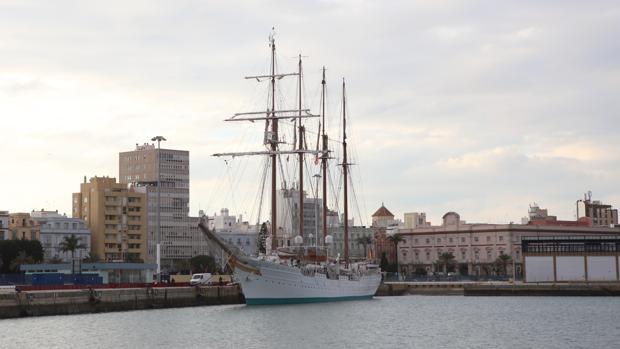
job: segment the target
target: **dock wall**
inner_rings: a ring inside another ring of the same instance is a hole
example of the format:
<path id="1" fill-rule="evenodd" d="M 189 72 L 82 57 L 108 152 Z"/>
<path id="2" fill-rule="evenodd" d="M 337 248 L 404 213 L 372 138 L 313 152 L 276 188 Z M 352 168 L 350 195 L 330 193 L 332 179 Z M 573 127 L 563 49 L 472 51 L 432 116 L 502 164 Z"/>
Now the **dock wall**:
<path id="1" fill-rule="evenodd" d="M 375 296 L 427 295 L 490 296 L 620 296 L 620 283 L 543 283 L 539 284 L 523 283 L 481 283 L 437 282 L 390 282 L 381 284 Z"/>
<path id="2" fill-rule="evenodd" d="M 244 303 L 244 299 L 239 286 L 214 286 L 212 287 L 173 287 L 143 288 L 111 289 L 97 289 L 7 292 L 0 293 L 0 318 L 11 318 L 31 316 L 61 315 L 135 310 L 159 308 L 165 308 Z"/>

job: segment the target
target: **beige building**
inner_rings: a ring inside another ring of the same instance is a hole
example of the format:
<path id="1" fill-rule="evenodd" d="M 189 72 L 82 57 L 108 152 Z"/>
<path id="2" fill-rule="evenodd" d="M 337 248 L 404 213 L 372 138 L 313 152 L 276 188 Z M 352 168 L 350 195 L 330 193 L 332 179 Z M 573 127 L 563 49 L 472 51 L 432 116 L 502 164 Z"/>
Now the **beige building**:
<path id="1" fill-rule="evenodd" d="M 113 261 L 140 262 L 146 260 L 146 199 L 144 194 L 136 191 L 125 184 L 117 183 L 115 178 L 107 177 L 93 177 L 87 183 L 85 176 L 84 181 L 80 186 L 80 192 L 73 194 L 73 217 L 83 219 L 92 234 L 91 240 L 92 250 L 98 256 L 106 261 Z"/>
<path id="2" fill-rule="evenodd" d="M 405 228 L 411 229 L 419 227 L 426 227 L 431 225 L 431 223 L 426 221 L 426 213 L 411 212 L 409 213 L 404 213 L 404 222 Z"/>
<path id="3" fill-rule="evenodd" d="M 33 219 L 29 213 L 10 213 L 9 216 L 9 235 L 6 239 L 11 239 L 40 240 L 40 227 L 38 223 Z"/>
<path id="4" fill-rule="evenodd" d="M 615 235 L 620 234 L 620 228 L 598 227 L 593 227 L 576 224 L 564 225 L 559 220 L 556 225 L 547 223 L 543 225 L 527 224 L 489 224 L 467 223 L 461 220 L 459 215 L 453 211 L 443 215 L 443 222 L 441 226 L 422 227 L 413 229 L 398 229 L 405 240 L 398 245 L 399 263 L 405 272 L 413 273 L 417 269 L 423 268 L 428 272 L 441 271 L 434 265 L 442 253 L 447 252 L 452 254 L 455 258 L 455 271 L 462 274 L 475 275 L 494 275 L 494 263 L 501 254 L 509 255 L 514 259 L 519 275 L 521 268 L 522 259 L 521 248 L 521 238 L 527 236 L 576 236 L 603 235 L 608 234 Z M 512 265 L 508 265 L 508 273 L 512 275 Z"/>

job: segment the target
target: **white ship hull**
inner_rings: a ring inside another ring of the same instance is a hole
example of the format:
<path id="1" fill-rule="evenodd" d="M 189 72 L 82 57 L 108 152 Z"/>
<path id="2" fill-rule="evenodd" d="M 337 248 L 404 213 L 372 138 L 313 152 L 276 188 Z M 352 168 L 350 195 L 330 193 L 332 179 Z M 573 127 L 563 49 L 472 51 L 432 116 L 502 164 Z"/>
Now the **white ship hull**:
<path id="1" fill-rule="evenodd" d="M 234 273 L 235 280 L 240 283 L 247 305 L 260 304 L 277 304 L 321 302 L 366 299 L 372 298 L 381 282 L 381 277 L 379 273 L 375 272 L 360 276 L 354 280 L 342 276 L 338 279 L 328 279 L 325 274 L 319 273 L 311 275 L 303 275 L 299 268 L 263 261 L 257 261 L 255 267 L 261 272 L 257 273 L 240 268 L 235 268 Z"/>

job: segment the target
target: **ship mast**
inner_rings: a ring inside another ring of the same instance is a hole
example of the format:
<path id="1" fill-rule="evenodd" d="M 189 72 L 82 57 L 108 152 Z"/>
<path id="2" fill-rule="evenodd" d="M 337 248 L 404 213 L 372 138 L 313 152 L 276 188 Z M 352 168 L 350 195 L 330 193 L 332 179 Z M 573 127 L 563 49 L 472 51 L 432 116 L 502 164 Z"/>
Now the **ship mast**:
<path id="1" fill-rule="evenodd" d="M 260 82 L 270 78 L 270 84 L 271 102 L 266 111 L 257 111 L 240 113 L 236 113 L 224 121 L 247 121 L 254 122 L 260 120 L 265 120 L 265 133 L 264 144 L 268 150 L 260 151 L 217 153 L 212 155 L 217 157 L 258 156 L 269 156 L 271 164 L 271 242 L 272 250 L 277 249 L 277 233 L 278 229 L 277 218 L 277 201 L 276 197 L 277 189 L 277 167 L 278 155 L 287 154 L 298 154 L 300 159 L 303 160 L 303 154 L 307 153 L 317 155 L 321 152 L 317 150 L 308 150 L 303 148 L 303 136 L 304 130 L 301 124 L 302 118 L 307 118 L 320 117 L 310 113 L 309 109 L 302 109 L 301 104 L 301 57 L 300 55 L 299 71 L 295 73 L 276 73 L 276 65 L 275 54 L 276 50 L 274 34 L 272 33 L 269 39 L 271 51 L 271 61 L 270 74 L 266 75 L 246 76 L 245 79 L 254 79 Z M 275 98 L 276 90 L 276 81 L 289 76 L 299 76 L 300 91 L 299 104 L 299 108 L 295 109 L 289 109 L 277 110 Z M 278 119 L 291 119 L 295 120 L 299 119 L 300 126 L 299 130 L 300 140 L 298 149 L 284 150 L 279 150 Z M 300 203 L 302 215 L 300 217 L 300 234 L 302 233 L 303 225 L 303 198 Z M 300 176 L 300 199 L 303 195 L 303 177 Z M 302 169 L 304 168 L 300 167 L 300 174 L 303 175 Z M 269 131 L 269 124 L 271 121 L 271 131 Z M 304 162 L 300 160 L 300 165 Z"/>
<path id="2" fill-rule="evenodd" d="M 298 187 L 299 191 L 299 236 L 303 237 L 303 213 L 304 209 L 303 180 L 303 164 L 304 156 L 303 152 L 304 128 L 302 125 L 302 118 L 301 120 L 302 112 L 302 64 L 301 55 L 299 55 L 298 69 L 299 97 L 298 101 L 299 103 L 298 107 L 299 111 L 299 144 L 298 148 L 299 152 L 299 183 Z"/>
<path id="3" fill-rule="evenodd" d="M 275 39 L 273 34 L 270 38 L 271 52 L 271 111 L 272 133 L 270 141 L 271 145 L 271 150 L 273 153 L 271 156 L 271 230 L 272 240 L 271 245 L 272 250 L 277 249 L 277 207 L 276 203 L 277 181 L 277 154 L 276 154 L 278 142 L 278 120 L 275 116 L 275 83 L 276 79 L 275 72 Z M 266 123 L 270 122 L 266 119 Z"/>
<path id="4" fill-rule="evenodd" d="M 348 224 L 348 166 L 347 153 L 346 130 L 346 96 L 345 81 L 343 77 L 342 94 L 342 101 L 343 123 L 343 139 L 342 143 L 343 149 L 343 161 L 342 166 L 343 170 L 344 198 L 344 256 L 345 264 L 348 265 L 349 261 Z"/>
<path id="5" fill-rule="evenodd" d="M 326 87 L 325 72 L 325 67 L 323 67 L 322 76 L 322 93 L 321 97 L 322 105 L 321 104 L 322 110 L 322 153 L 322 199 L 323 203 L 322 210 L 322 227 L 323 235 L 321 240 L 321 244 L 325 243 L 325 238 L 327 234 L 327 167 L 328 151 L 327 136 L 325 133 L 325 91 Z"/>

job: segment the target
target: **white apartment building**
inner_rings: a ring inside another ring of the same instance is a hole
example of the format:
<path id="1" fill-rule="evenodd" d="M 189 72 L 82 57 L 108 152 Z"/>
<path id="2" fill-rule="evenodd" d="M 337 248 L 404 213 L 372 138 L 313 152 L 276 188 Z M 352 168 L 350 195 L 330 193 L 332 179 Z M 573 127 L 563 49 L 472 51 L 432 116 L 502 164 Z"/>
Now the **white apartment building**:
<path id="1" fill-rule="evenodd" d="M 87 256 L 91 250 L 91 232 L 86 226 L 83 220 L 76 218 L 72 218 L 59 214 L 58 211 L 32 211 L 31 214 L 32 219 L 38 222 L 40 227 L 40 239 L 44 252 L 44 260 L 49 261 L 53 259 L 59 259 L 65 262 L 71 262 L 71 252 L 65 252 L 61 251 L 60 244 L 67 237 L 74 235 L 84 247 L 75 251 L 75 257 L 81 259 Z"/>
<path id="2" fill-rule="evenodd" d="M 219 235 L 230 244 L 234 245 L 248 255 L 257 255 L 257 244 L 258 232 L 261 226 L 255 225 L 250 225 L 249 222 L 243 222 L 241 215 L 238 220 L 235 215 L 230 215 L 228 208 L 222 208 L 219 216 L 215 212 L 213 216 L 207 217 L 208 224 L 210 229 L 215 229 L 216 233 Z"/>

